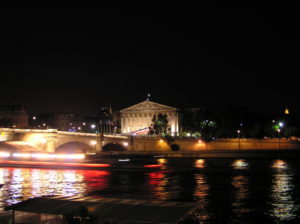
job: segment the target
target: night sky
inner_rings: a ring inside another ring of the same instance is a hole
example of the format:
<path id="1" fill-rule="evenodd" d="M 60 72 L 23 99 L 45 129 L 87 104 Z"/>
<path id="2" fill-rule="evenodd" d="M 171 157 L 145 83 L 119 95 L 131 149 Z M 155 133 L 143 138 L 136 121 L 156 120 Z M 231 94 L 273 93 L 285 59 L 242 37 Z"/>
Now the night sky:
<path id="1" fill-rule="evenodd" d="M 85 114 L 93 114 L 103 105 L 111 105 L 117 110 L 145 100 L 147 93 L 151 92 L 151 100 L 179 108 L 204 106 L 215 107 L 230 105 L 246 106 L 254 111 L 281 112 L 286 105 L 295 113 L 300 112 L 298 82 L 296 78 L 299 74 L 299 6 L 268 1 L 257 1 L 261 3 L 242 4 L 234 1 L 223 1 L 223 4 L 198 5 L 180 4 L 132 5 L 21 5 L 1 6 L 0 53 L 1 96 L 0 105 L 13 104 L 23 104 L 31 114 L 42 112 L 73 112 Z"/>

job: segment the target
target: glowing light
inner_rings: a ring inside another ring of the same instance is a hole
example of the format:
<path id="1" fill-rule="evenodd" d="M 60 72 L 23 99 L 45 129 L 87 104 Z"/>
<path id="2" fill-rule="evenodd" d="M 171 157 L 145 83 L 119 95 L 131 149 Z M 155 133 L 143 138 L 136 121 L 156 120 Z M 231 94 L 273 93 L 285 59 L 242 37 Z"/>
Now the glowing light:
<path id="1" fill-rule="evenodd" d="M 286 162 L 282 160 L 275 160 L 273 164 L 272 163 L 272 168 L 277 169 L 287 169 L 288 167 Z"/>
<path id="2" fill-rule="evenodd" d="M 152 164 L 148 165 L 144 165 L 145 168 L 158 168 L 162 166 L 162 164 Z"/>
<path id="3" fill-rule="evenodd" d="M 90 128 L 91 127 L 93 129 L 97 128 L 96 127 L 96 125 L 95 124 L 91 124 Z"/>
<path id="4" fill-rule="evenodd" d="M 203 143 L 202 140 L 198 140 L 198 144 L 202 144 Z"/>
<path id="5" fill-rule="evenodd" d="M 56 154 L 56 158 L 61 159 L 84 159 L 85 157 L 85 155 L 83 154 Z"/>
<path id="6" fill-rule="evenodd" d="M 37 162 L 33 161 L 0 161 L 0 163 L 12 164 L 21 165 L 28 165 L 45 166 L 59 166 L 76 167 L 81 167 L 102 168 L 109 167 L 112 165 L 108 164 L 97 164 L 79 163 L 74 163 L 52 162 L 47 162 L 41 161 Z"/>
<path id="7" fill-rule="evenodd" d="M 203 159 L 199 159 L 195 161 L 195 167 L 198 168 L 204 168 L 205 166 L 205 160 Z"/>
<path id="8" fill-rule="evenodd" d="M 13 155 L 11 156 L 18 158 L 30 158 L 31 156 L 31 154 L 29 153 L 13 153 Z"/>
<path id="9" fill-rule="evenodd" d="M 12 157 L 17 158 L 26 158 L 43 159 L 83 159 L 85 158 L 85 154 L 55 154 L 37 153 L 14 153 L 13 152 Z"/>
<path id="10" fill-rule="evenodd" d="M 55 159 L 56 157 L 56 155 L 54 154 L 47 154 L 39 153 L 35 153 L 31 155 L 32 158 L 39 159 Z"/>
<path id="11" fill-rule="evenodd" d="M 94 146 L 97 144 L 97 141 L 93 140 L 89 142 L 91 143 L 90 144 Z"/>
<path id="12" fill-rule="evenodd" d="M 118 159 L 119 162 L 129 162 L 131 160 L 129 159 Z"/>
<path id="13" fill-rule="evenodd" d="M 235 160 L 232 165 L 233 168 L 236 169 L 247 169 L 249 165 L 246 161 L 242 159 L 237 159 L 239 160 Z"/>
<path id="14" fill-rule="evenodd" d="M 5 158 L 10 157 L 10 153 L 6 152 L 0 152 L 0 157 L 7 157 Z"/>
<path id="15" fill-rule="evenodd" d="M 288 108 L 286 108 L 284 113 L 287 115 L 290 113 Z"/>
<path id="16" fill-rule="evenodd" d="M 126 147 L 129 145 L 128 142 L 124 142 L 123 145 Z"/>
<path id="17" fill-rule="evenodd" d="M 157 160 L 160 164 L 166 164 L 167 162 L 167 160 L 163 158 L 161 158 Z"/>
<path id="18" fill-rule="evenodd" d="M 279 122 L 279 126 L 282 127 L 284 126 L 283 122 Z"/>
<path id="19" fill-rule="evenodd" d="M 48 141 L 44 138 L 41 138 L 40 141 L 42 143 L 46 143 Z"/>

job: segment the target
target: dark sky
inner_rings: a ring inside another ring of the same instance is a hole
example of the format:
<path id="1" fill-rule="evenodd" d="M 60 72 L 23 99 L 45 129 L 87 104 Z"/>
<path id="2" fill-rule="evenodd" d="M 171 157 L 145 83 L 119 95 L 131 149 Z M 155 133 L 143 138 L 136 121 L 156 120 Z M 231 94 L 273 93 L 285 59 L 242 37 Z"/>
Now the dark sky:
<path id="1" fill-rule="evenodd" d="M 101 105 L 111 105 L 115 108 L 126 107 L 146 99 L 146 93 L 151 92 L 151 100 L 176 107 L 182 107 L 238 105 L 246 106 L 255 111 L 278 112 L 288 105 L 292 111 L 300 112 L 298 83 L 296 79 L 299 74 L 299 5 L 286 4 L 270 1 L 257 1 L 260 3 L 243 4 L 236 2 L 223 1 L 223 4 L 198 5 L 182 4 L 132 5 L 19 5 L 1 6 L 0 53 L 1 96 L 0 104 L 22 104 L 32 113 L 49 111 L 74 112 L 89 114 L 95 113 Z"/>

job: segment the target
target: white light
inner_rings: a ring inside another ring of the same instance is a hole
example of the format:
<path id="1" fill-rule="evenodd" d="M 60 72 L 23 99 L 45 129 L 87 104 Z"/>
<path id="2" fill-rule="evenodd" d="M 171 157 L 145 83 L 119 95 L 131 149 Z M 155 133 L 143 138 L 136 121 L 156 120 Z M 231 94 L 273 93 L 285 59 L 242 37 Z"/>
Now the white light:
<path id="1" fill-rule="evenodd" d="M 126 147 L 129 145 L 128 142 L 124 142 L 123 145 Z"/>
<path id="2" fill-rule="evenodd" d="M 31 119 L 36 120 L 36 116 L 32 116 L 34 117 Z"/>
<path id="3" fill-rule="evenodd" d="M 93 140 L 89 142 L 91 143 L 90 144 L 94 146 L 97 144 L 97 141 Z"/>
<path id="4" fill-rule="evenodd" d="M 40 140 L 41 143 L 46 143 L 48 141 L 46 139 L 42 138 Z"/>
<path id="5" fill-rule="evenodd" d="M 10 157 L 10 153 L 6 152 L 0 152 L 0 157 L 7 157 L 5 158 Z"/>
<path id="6" fill-rule="evenodd" d="M 283 122 L 279 122 L 279 126 L 282 127 L 283 127 L 284 123 L 283 125 Z"/>
<path id="7" fill-rule="evenodd" d="M 119 162 L 129 162 L 131 160 L 129 159 L 118 159 Z"/>
<path id="8" fill-rule="evenodd" d="M 43 159 L 84 159 L 85 157 L 85 155 L 83 154 L 55 154 L 37 153 L 13 153 L 13 155 L 11 156 L 18 158 L 26 158 Z"/>
<path id="9" fill-rule="evenodd" d="M 95 124 L 91 124 L 91 128 L 94 129 L 96 128 L 96 125 Z"/>
<path id="10" fill-rule="evenodd" d="M 11 156 L 18 158 L 30 158 L 31 156 L 31 154 L 29 153 L 13 153 L 13 155 Z"/>
<path id="11" fill-rule="evenodd" d="M 239 160 L 235 160 L 232 165 L 233 168 L 236 169 L 247 169 L 249 165 L 250 164 L 246 163 L 248 162 L 242 159 L 237 159 Z"/>

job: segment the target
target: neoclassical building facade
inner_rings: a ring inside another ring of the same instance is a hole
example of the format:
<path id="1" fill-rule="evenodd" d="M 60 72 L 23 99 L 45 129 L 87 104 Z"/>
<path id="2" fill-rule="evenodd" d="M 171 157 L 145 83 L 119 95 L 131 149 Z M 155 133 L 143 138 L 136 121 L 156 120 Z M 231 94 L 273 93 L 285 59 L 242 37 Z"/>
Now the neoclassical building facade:
<path id="1" fill-rule="evenodd" d="M 151 126 L 152 120 L 154 115 L 162 114 L 166 114 L 168 118 L 172 133 L 178 133 L 179 128 L 178 113 L 178 109 L 161 104 L 157 103 L 147 100 L 124 109 L 120 111 L 121 129 L 122 134 L 137 132 L 138 130 L 142 130 L 147 128 Z"/>

